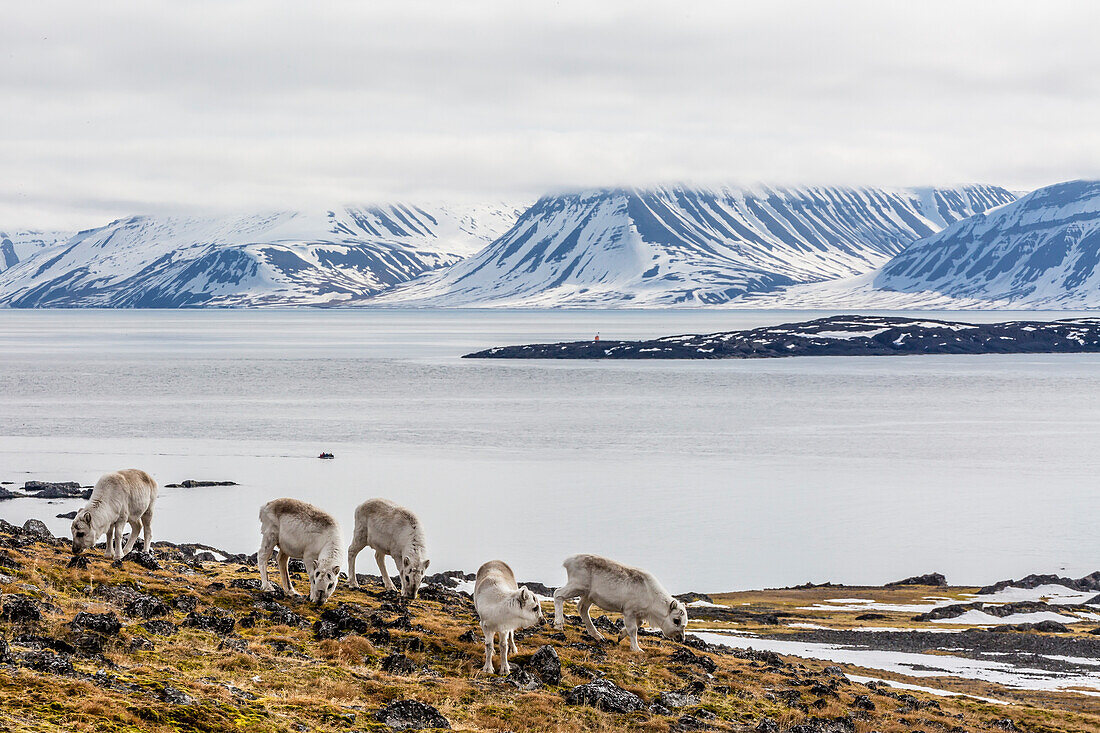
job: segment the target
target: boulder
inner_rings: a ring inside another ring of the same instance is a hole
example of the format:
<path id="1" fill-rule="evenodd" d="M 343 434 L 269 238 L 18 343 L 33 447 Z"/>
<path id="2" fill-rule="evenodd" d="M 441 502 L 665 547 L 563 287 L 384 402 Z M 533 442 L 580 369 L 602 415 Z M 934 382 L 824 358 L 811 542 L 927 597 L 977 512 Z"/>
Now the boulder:
<path id="1" fill-rule="evenodd" d="M 2 487 L 0 487 L 0 501 L 11 499 L 19 498 L 23 495 Z"/>
<path id="2" fill-rule="evenodd" d="M 72 511 L 59 514 L 57 514 L 55 518 L 64 519 L 75 519 L 77 513 L 77 509 Z"/>
<path id="3" fill-rule="evenodd" d="M 5 595 L 2 599 L 3 605 L 0 609 L 0 619 L 12 623 L 20 624 L 35 623 L 41 620 L 41 610 L 39 604 L 27 595 L 17 594 L 15 595 Z"/>
<path id="4" fill-rule="evenodd" d="M 189 613 L 180 625 L 184 627 L 196 628 L 213 632 L 221 636 L 229 635 L 235 627 L 235 619 L 231 616 L 214 608 L 209 614 L 201 614 L 194 611 Z"/>
<path id="5" fill-rule="evenodd" d="M 860 710 L 869 711 L 875 710 L 875 705 L 868 695 L 856 695 L 851 704 L 852 707 Z"/>
<path id="6" fill-rule="evenodd" d="M 52 499 L 85 498 L 85 493 L 90 497 L 90 490 L 83 490 L 78 482 L 53 482 L 27 481 L 24 485 L 25 492 L 34 494 L 34 498 L 41 499 Z"/>
<path id="7" fill-rule="evenodd" d="M 1033 623 L 1008 624 L 995 626 L 989 631 L 998 632 L 1011 632 L 1015 631 L 1026 632 L 1055 633 L 1069 633 L 1070 629 L 1062 623 L 1046 620 L 1041 622 Z"/>
<path id="8" fill-rule="evenodd" d="M 140 626 L 152 634 L 163 636 L 171 636 L 177 633 L 177 627 L 169 621 L 161 619 L 147 621 Z"/>
<path id="9" fill-rule="evenodd" d="M 263 600 L 256 603 L 255 607 L 268 613 L 268 617 L 271 622 L 277 625 L 283 625 L 293 627 L 305 627 L 309 625 L 308 620 L 279 603 L 272 601 Z"/>
<path id="10" fill-rule="evenodd" d="M 71 623 L 71 627 L 75 630 L 81 629 L 111 636 L 118 634 L 123 626 L 115 614 L 110 612 L 104 613 L 92 613 L 83 611 L 78 613 Z"/>
<path id="11" fill-rule="evenodd" d="M 405 655 L 398 653 L 393 653 L 383 659 L 381 663 L 381 670 L 390 674 L 406 676 L 416 673 L 417 668 L 414 662 Z"/>
<path id="12" fill-rule="evenodd" d="M 371 626 L 369 622 L 356 614 L 348 604 L 342 603 L 336 607 L 327 609 L 321 614 L 320 619 L 314 623 L 314 632 L 317 639 L 332 639 L 339 638 L 349 633 L 364 635 L 370 630 Z"/>
<path id="13" fill-rule="evenodd" d="M 80 554 L 82 555 L 76 555 L 72 556 L 65 567 L 72 569 L 73 568 L 85 570 L 89 568 L 89 561 L 86 555 Z"/>
<path id="14" fill-rule="evenodd" d="M 790 728 L 790 733 L 855 733 L 856 729 L 854 722 L 848 718 L 836 717 L 838 718 L 809 718 L 798 724 Z"/>
<path id="15" fill-rule="evenodd" d="M 567 693 L 566 704 L 577 705 L 588 705 L 608 712 L 629 713 L 645 709 L 646 705 L 638 695 L 623 689 L 606 679 L 599 679 L 575 687 Z"/>
<path id="16" fill-rule="evenodd" d="M 151 552 L 147 552 L 135 549 L 126 555 L 123 559 L 125 561 L 133 562 L 149 570 L 159 570 L 160 566 L 156 559 Z"/>
<path id="17" fill-rule="evenodd" d="M 708 657 L 694 654 L 681 646 L 670 657 L 670 661 L 676 663 L 696 666 L 700 668 L 704 671 L 712 674 L 716 671 L 717 667 L 716 663 Z"/>
<path id="18" fill-rule="evenodd" d="M 759 733 L 779 733 L 780 729 L 778 724 L 775 720 L 765 717 L 760 720 L 755 729 Z"/>
<path id="19" fill-rule="evenodd" d="M 415 700 L 396 700 L 377 712 L 375 716 L 377 720 L 390 728 L 397 730 L 446 729 L 451 729 L 450 723 L 434 707 Z"/>
<path id="20" fill-rule="evenodd" d="M 510 672 L 505 681 L 518 689 L 529 691 L 537 689 L 541 684 L 540 680 L 523 667 L 517 664 L 512 664 Z"/>
<path id="21" fill-rule="evenodd" d="M 946 579 L 944 575 L 939 573 L 930 573 L 923 575 L 910 577 L 903 580 L 887 583 L 886 587 L 902 586 L 909 585 L 917 585 L 943 587 L 947 585 Z"/>
<path id="22" fill-rule="evenodd" d="M 185 706 L 193 705 L 195 701 L 191 696 L 165 683 L 161 696 L 163 700 L 169 704 Z"/>
<path id="23" fill-rule="evenodd" d="M 528 663 L 528 669 L 540 679 L 545 685 L 558 685 L 561 681 L 561 663 L 557 653 L 553 646 L 545 645 L 537 650 Z"/>
<path id="24" fill-rule="evenodd" d="M 171 611 L 166 604 L 156 597 L 139 593 L 134 593 L 126 603 L 124 611 L 127 616 L 145 619 L 168 615 Z"/>
<path id="25" fill-rule="evenodd" d="M 75 675 L 75 670 L 68 655 L 60 654 L 45 650 L 27 652 L 18 656 L 17 661 L 20 665 L 39 672 L 61 675 Z"/>
<path id="26" fill-rule="evenodd" d="M 19 569 L 21 564 L 5 552 L 0 551 L 0 568 L 12 570 Z"/>
<path id="27" fill-rule="evenodd" d="M 52 533 L 42 521 L 37 519 L 28 519 L 24 524 L 22 528 L 24 534 L 51 540 L 54 538 Z"/>
<path id="28" fill-rule="evenodd" d="M 708 603 L 713 603 L 712 598 L 706 594 L 695 592 L 689 592 L 676 595 L 673 597 L 687 604 L 692 602 L 701 601 Z"/>
<path id="29" fill-rule="evenodd" d="M 699 705 L 701 701 L 698 696 L 681 692 L 669 691 L 660 693 L 658 700 L 659 704 L 670 709 L 674 709 Z"/>
<path id="30" fill-rule="evenodd" d="M 205 487 L 232 486 L 239 485 L 235 482 L 231 481 L 216 481 L 194 480 L 187 479 L 177 484 L 166 484 L 164 488 L 188 488 Z"/>

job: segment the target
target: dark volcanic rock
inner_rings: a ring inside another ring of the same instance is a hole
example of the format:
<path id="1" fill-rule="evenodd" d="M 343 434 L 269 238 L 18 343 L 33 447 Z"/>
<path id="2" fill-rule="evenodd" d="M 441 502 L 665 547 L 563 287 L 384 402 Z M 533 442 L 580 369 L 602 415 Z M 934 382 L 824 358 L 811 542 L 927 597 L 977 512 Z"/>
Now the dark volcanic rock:
<path id="1" fill-rule="evenodd" d="M 161 694 L 164 701 L 174 705 L 183 705 L 185 706 L 194 704 L 194 699 L 189 695 L 169 685 L 165 684 Z"/>
<path id="2" fill-rule="evenodd" d="M 53 482 L 27 481 L 24 485 L 24 492 L 34 494 L 34 498 L 45 499 L 84 498 L 86 493 L 90 497 L 90 490 L 84 491 L 78 482 Z"/>
<path id="3" fill-rule="evenodd" d="M 790 728 L 790 733 L 855 733 L 856 728 L 852 720 L 845 718 L 810 718 Z"/>
<path id="4" fill-rule="evenodd" d="M 609 680 L 605 679 L 598 679 L 591 682 L 574 687 L 566 696 L 566 703 L 574 705 L 589 705 L 608 712 L 625 713 L 634 712 L 645 708 L 645 704 L 639 696 L 619 687 Z"/>
<path id="5" fill-rule="evenodd" d="M 0 568 L 12 570 L 21 568 L 21 564 L 5 552 L 0 551 Z"/>
<path id="6" fill-rule="evenodd" d="M 180 626 L 200 629 L 210 631 L 222 636 L 230 635 L 235 627 L 235 618 L 217 609 L 213 609 L 209 614 L 201 614 L 194 611 L 190 612 Z"/>
<path id="7" fill-rule="evenodd" d="M 1100 319 L 1087 318 L 1045 322 L 1037 321 L 973 324 L 894 317 L 841 315 L 809 321 L 747 330 L 701 335 L 672 336 L 645 341 L 589 341 L 497 347 L 465 355 L 464 358 L 618 359 L 700 359 L 843 355 L 964 354 L 1003 353 L 1065 353 L 1100 352 Z"/>
<path id="8" fill-rule="evenodd" d="M 56 518 L 65 519 L 75 519 L 77 513 L 77 509 L 72 511 L 55 515 Z"/>
<path id="9" fill-rule="evenodd" d="M 83 555 L 75 555 L 71 557 L 66 566 L 68 568 L 87 569 L 89 566 L 89 561 L 87 556 Z"/>
<path id="10" fill-rule="evenodd" d="M 17 661 L 20 665 L 38 672 L 71 676 L 75 671 L 68 655 L 55 653 L 51 651 L 42 650 L 27 652 L 17 656 Z"/>
<path id="11" fill-rule="evenodd" d="M 712 598 L 706 594 L 695 592 L 689 592 L 676 595 L 674 597 L 686 604 L 691 602 L 702 601 L 708 603 L 713 603 Z"/>
<path id="12" fill-rule="evenodd" d="M 933 610 L 913 617 L 913 621 L 926 621 L 955 618 L 970 610 L 977 610 L 1001 618 L 1018 613 L 1029 613 L 1049 611 L 1070 610 L 1077 606 L 1052 606 L 1040 601 L 1022 601 L 1013 603 L 997 604 L 970 603 L 954 604 L 933 609 Z"/>
<path id="13" fill-rule="evenodd" d="M 1035 623 L 1007 624 L 994 627 L 990 630 L 994 632 L 1009 632 L 1016 631 L 1027 632 L 1031 631 L 1045 633 L 1069 633 L 1070 629 L 1063 624 L 1058 622 L 1048 620 Z"/>
<path id="14" fill-rule="evenodd" d="M 160 619 L 145 622 L 140 626 L 151 633 L 162 636 L 170 636 L 177 633 L 177 627 L 169 621 Z"/>
<path id="15" fill-rule="evenodd" d="M 12 623 L 21 624 L 34 623 L 41 620 L 41 610 L 39 604 L 27 595 L 17 594 L 15 595 L 5 595 L 1 598 L 3 605 L 0 609 L 0 619 Z"/>
<path id="16" fill-rule="evenodd" d="M 481 639 L 478 634 L 475 630 L 471 629 L 458 636 L 458 640 L 461 642 L 471 643 L 474 642 L 481 642 Z"/>
<path id="17" fill-rule="evenodd" d="M 168 615 L 171 611 L 164 602 L 157 598 L 152 596 L 139 593 L 134 593 L 129 599 L 124 607 L 124 611 L 127 616 L 135 617 L 145 619 Z"/>
<path id="18" fill-rule="evenodd" d="M 380 666 L 382 671 L 392 674 L 406 676 L 415 673 L 417 668 L 414 662 L 405 655 L 398 653 L 393 653 L 383 659 Z"/>
<path id="19" fill-rule="evenodd" d="M 313 625 L 315 636 L 319 639 L 332 639 L 339 638 L 349 633 L 364 635 L 371 629 L 371 624 L 365 619 L 355 613 L 352 606 L 342 602 L 337 607 L 326 609 L 321 615 L 320 619 Z"/>
<path id="20" fill-rule="evenodd" d="M 874 711 L 876 706 L 869 696 L 865 695 L 856 695 L 851 704 L 853 708 L 868 711 Z"/>
<path id="21" fill-rule="evenodd" d="M 156 559 L 151 552 L 146 552 L 135 549 L 126 555 L 123 559 L 125 561 L 133 562 L 149 570 L 159 570 L 160 566 Z"/>
<path id="22" fill-rule="evenodd" d="M 71 624 L 74 629 L 82 629 L 106 635 L 117 635 L 122 628 L 122 624 L 114 613 L 93 613 L 81 611 L 77 614 Z"/>
<path id="23" fill-rule="evenodd" d="M 1060 585 L 1074 590 L 1085 591 L 1095 590 L 1100 592 L 1100 571 L 1096 571 L 1079 579 L 1072 579 L 1051 574 L 1032 574 L 1018 580 L 1004 580 L 982 588 L 978 591 L 979 595 L 995 593 L 1008 587 L 1031 589 L 1045 585 Z"/>
<path id="24" fill-rule="evenodd" d="M 679 648 L 670 656 L 670 661 L 681 664 L 693 665 L 699 667 L 708 673 L 714 673 L 717 668 L 716 663 L 708 657 L 694 654 L 683 648 Z"/>
<path id="25" fill-rule="evenodd" d="M 939 573 L 931 573 L 923 575 L 910 577 L 903 580 L 887 583 L 886 587 L 902 586 L 907 585 L 918 585 L 942 587 L 947 585 L 945 576 Z"/>
<path id="26" fill-rule="evenodd" d="M 450 729 L 450 723 L 434 707 L 415 700 L 398 700 L 392 702 L 376 713 L 377 720 L 390 728 L 397 730 L 416 730 L 432 728 Z"/>
<path id="27" fill-rule="evenodd" d="M 268 616 L 272 623 L 294 627 L 304 627 L 309 625 L 308 620 L 279 603 L 272 601 L 262 600 L 255 604 L 256 608 L 267 612 Z"/>
<path id="28" fill-rule="evenodd" d="M 545 685 L 558 685 L 561 681 L 561 663 L 555 648 L 549 645 L 544 645 L 538 649 L 528 662 L 528 669 L 540 679 Z"/>
<path id="29" fill-rule="evenodd" d="M 234 486 L 239 484 L 232 481 L 215 481 L 193 480 L 188 479 L 176 484 L 166 484 L 164 488 L 188 488 L 205 487 L 228 486 Z"/>

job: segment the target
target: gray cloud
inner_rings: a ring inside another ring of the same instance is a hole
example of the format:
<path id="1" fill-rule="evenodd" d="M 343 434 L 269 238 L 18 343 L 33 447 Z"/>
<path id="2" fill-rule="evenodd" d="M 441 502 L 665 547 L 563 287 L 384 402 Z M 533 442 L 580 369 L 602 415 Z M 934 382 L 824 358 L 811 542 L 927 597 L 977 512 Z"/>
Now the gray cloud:
<path id="1" fill-rule="evenodd" d="M 404 198 L 533 196 L 547 189 L 664 181 L 906 184 L 984 181 L 1024 189 L 1068 178 L 1100 177 L 1100 47 L 1094 42 L 1100 7 L 1090 2 L 722 2 L 398 3 L 187 0 L 142 2 L 39 2 L 6 8 L 0 37 L 0 226 L 89 226 L 136 211 L 275 207 Z"/>

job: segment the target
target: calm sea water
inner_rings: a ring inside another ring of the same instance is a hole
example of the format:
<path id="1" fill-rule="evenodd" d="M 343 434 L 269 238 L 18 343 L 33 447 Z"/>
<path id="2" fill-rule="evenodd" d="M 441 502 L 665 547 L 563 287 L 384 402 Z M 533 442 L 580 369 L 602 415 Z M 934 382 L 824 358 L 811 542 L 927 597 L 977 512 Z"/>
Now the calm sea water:
<path id="1" fill-rule="evenodd" d="M 1100 465 L 1100 355 L 851 357 L 709 362 L 617 363 L 462 361 L 460 354 L 487 346 L 541 340 L 648 337 L 749 327 L 820 317 L 825 313 L 762 311 L 570 312 L 522 311 L 0 311 L 0 481 L 77 480 L 89 485 L 105 471 L 134 466 L 147 469 L 163 484 L 190 478 L 238 481 L 240 487 L 162 490 L 154 529 L 158 539 L 201 541 L 233 551 L 253 551 L 258 543 L 257 507 L 275 496 L 298 496 L 333 511 L 349 536 L 352 508 L 370 496 L 388 496 L 419 511 L 427 525 L 434 569 L 473 569 L 489 558 L 507 559 L 520 577 L 555 584 L 564 579 L 561 559 L 580 550 L 603 553 L 654 570 L 672 590 L 726 590 L 813 582 L 878 583 L 936 570 L 955 583 L 983 583 L 1033 572 L 1087 573 L 1100 567 L 1100 540 L 1093 506 Z M 38 516 L 63 534 L 69 522 L 51 518 L 80 502 L 0 501 L 0 517 L 16 522 Z M 926 315 L 987 321 L 1018 317 L 1006 312 Z M 316 459 L 321 449 L 336 453 L 334 462 Z"/>

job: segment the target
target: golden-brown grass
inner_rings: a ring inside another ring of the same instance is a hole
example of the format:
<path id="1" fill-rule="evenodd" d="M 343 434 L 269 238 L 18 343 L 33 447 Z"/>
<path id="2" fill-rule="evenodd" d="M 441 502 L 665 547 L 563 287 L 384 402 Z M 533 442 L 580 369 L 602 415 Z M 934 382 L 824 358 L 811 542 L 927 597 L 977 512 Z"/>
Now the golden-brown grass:
<path id="1" fill-rule="evenodd" d="M 857 684 L 838 684 L 835 697 L 811 694 L 812 682 L 828 682 L 827 663 L 789 658 L 781 668 L 733 655 L 708 654 L 719 667 L 712 677 L 668 659 L 681 646 L 663 639 L 643 637 L 643 654 L 633 654 L 625 644 L 590 644 L 578 628 L 567 626 L 563 643 L 548 625 L 520 641 L 520 664 L 542 644 L 552 644 L 562 659 L 563 683 L 526 692 L 480 670 L 483 650 L 479 634 L 473 642 L 458 639 L 477 625 L 469 601 L 420 599 L 409 605 L 414 630 L 391 629 L 388 645 L 354 634 L 335 640 L 317 640 L 312 629 L 271 624 L 259 610 L 255 626 L 234 631 L 248 645 L 245 652 L 220 647 L 223 639 L 211 632 L 182 628 L 174 636 L 155 636 L 97 592 L 102 586 L 129 583 L 164 600 L 195 597 L 200 612 L 217 607 L 240 620 L 255 610 L 256 592 L 239 589 L 208 590 L 211 583 L 258 577 L 255 568 L 208 562 L 199 571 L 162 558 L 163 570 L 152 572 L 128 562 L 118 569 L 93 552 L 89 570 L 66 569 L 68 554 L 63 546 L 40 543 L 6 551 L 23 566 L 7 573 L 16 579 L 1 591 L 26 593 L 56 606 L 33 631 L 60 639 L 74 638 L 68 624 L 78 611 L 115 612 L 126 626 L 108 645 L 103 658 L 73 656 L 77 677 L 56 676 L 9 664 L 0 666 L 0 730 L 24 733 L 31 731 L 292 731 L 297 724 L 317 731 L 378 730 L 373 713 L 394 699 L 415 699 L 435 706 L 456 729 L 478 731 L 668 731 L 686 711 L 716 730 L 750 730 L 765 716 L 787 727 L 810 717 L 840 717 L 852 714 L 854 697 L 869 694 L 877 709 L 856 722 L 856 731 L 986 730 L 991 721 L 1007 717 L 1028 731 L 1100 731 L 1100 715 L 1084 695 L 1012 692 L 996 686 L 950 679 L 935 681 L 943 689 L 1007 700 L 1012 705 L 994 705 L 967 698 L 938 698 L 914 692 L 914 698 L 940 706 L 906 711 L 901 702 Z M 601 675 L 653 703 L 661 692 L 679 689 L 693 679 L 706 684 L 699 705 L 668 715 L 646 712 L 622 715 L 564 703 L 563 693 L 594 675 Z M 793 612 L 809 620 L 826 614 L 803 609 L 826 598 L 856 597 L 864 590 L 834 588 L 721 595 L 715 600 L 744 610 Z M 375 613 L 385 600 L 376 586 L 357 593 L 341 585 L 328 607 L 347 601 Z M 408 677 L 382 672 L 380 661 L 395 650 L 404 652 L 419 670 Z M 280 602 L 313 623 L 320 611 L 299 599 Z M 175 705 L 162 699 L 165 683 L 195 699 L 193 705 Z M 891 602 L 917 602 L 929 589 L 891 589 Z M 151 640 L 152 651 L 130 650 L 131 639 Z M 846 613 L 829 616 L 830 625 L 846 623 Z M 0 631 L 10 640 L 17 630 L 0 622 Z M 178 625 L 185 613 L 174 609 L 168 619 Z M 903 678 L 863 669 L 868 676 Z M 783 699 L 789 690 L 796 690 L 798 699 Z M 884 601 L 882 589 L 866 590 Z"/>

